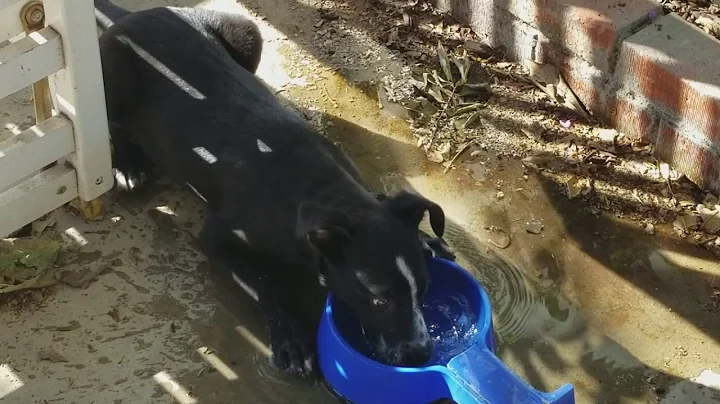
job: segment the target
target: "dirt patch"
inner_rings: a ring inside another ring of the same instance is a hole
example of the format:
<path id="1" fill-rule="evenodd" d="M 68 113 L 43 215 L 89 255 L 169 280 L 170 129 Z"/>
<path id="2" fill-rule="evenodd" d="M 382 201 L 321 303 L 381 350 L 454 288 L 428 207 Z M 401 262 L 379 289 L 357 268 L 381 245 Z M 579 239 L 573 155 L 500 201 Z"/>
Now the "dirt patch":
<path id="1" fill-rule="evenodd" d="M 394 105 L 393 113 L 407 120 L 419 147 L 424 149 L 432 162 L 443 165 L 446 172 L 472 167 L 472 171 L 482 172 L 484 166 L 502 166 L 508 159 L 523 160 L 527 175 L 536 172 L 551 180 L 565 197 L 584 201 L 589 214 L 598 216 L 605 212 L 634 220 L 647 234 L 655 234 L 657 224 L 672 223 L 676 235 L 702 246 L 720 255 L 720 231 L 714 223 L 720 212 L 716 197 L 703 191 L 686 178 L 652 156 L 654 146 L 631 141 L 623 134 L 602 125 L 585 111 L 554 67 L 547 65 L 521 65 L 504 60 L 501 54 L 483 45 L 471 30 L 421 0 L 391 1 L 372 0 L 367 2 L 319 1 L 314 26 L 318 29 L 312 38 L 312 45 L 331 71 L 346 73 L 357 82 L 364 77 L 362 71 L 373 70 L 381 82 L 370 82 L 381 106 Z M 358 51 L 358 45 L 370 40 L 384 44 L 391 56 L 403 61 L 406 68 L 390 71 L 377 50 Z M 717 13 L 717 7 L 707 2 L 686 2 L 696 9 L 704 5 L 707 13 Z M 342 40 L 351 34 L 353 41 Z M 332 95 L 325 90 L 327 96 L 332 103 Z"/>

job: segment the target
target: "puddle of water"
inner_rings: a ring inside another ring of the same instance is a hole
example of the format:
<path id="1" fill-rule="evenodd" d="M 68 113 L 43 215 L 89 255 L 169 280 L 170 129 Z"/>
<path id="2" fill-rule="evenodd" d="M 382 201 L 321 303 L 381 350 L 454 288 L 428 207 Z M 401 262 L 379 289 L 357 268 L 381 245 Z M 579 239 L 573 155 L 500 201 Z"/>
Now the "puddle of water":
<path id="1" fill-rule="evenodd" d="M 458 256 L 458 262 L 478 279 L 489 294 L 493 307 L 495 329 L 500 338 L 499 344 L 510 344 L 520 339 L 538 336 L 556 323 L 565 321 L 569 316 L 566 312 L 573 309 L 569 307 L 564 310 L 560 310 L 566 303 L 561 304 L 557 297 L 549 295 L 545 296 L 539 294 L 520 270 L 500 257 L 488 251 L 476 242 L 458 225 L 450 223 L 446 230 L 444 238 L 451 245 Z"/>
<path id="2" fill-rule="evenodd" d="M 474 163 L 466 163 L 465 166 L 471 174 L 472 178 L 479 182 L 485 180 L 486 176 L 488 172 L 488 168 L 483 164 L 479 162 Z"/>
<path id="3" fill-rule="evenodd" d="M 194 385 L 194 391 L 198 397 L 217 396 L 217 391 L 223 390 L 223 396 L 241 398 L 241 402 L 286 403 L 311 403 L 326 404 L 342 402 L 327 389 L 323 383 L 314 379 L 304 380 L 285 374 L 270 363 L 268 338 L 264 317 L 254 305 L 250 297 L 228 276 L 211 271 L 216 287 L 216 295 L 223 304 L 210 319 L 199 319 L 195 321 L 193 328 L 199 335 L 204 344 L 210 347 L 220 360 L 238 376 L 231 383 L 217 371 L 203 372 L 199 377 L 196 372 L 180 377 L 181 381 Z"/>
<path id="4" fill-rule="evenodd" d="M 654 250 L 649 254 L 648 259 L 651 268 L 654 272 L 663 282 L 670 282 L 677 272 L 678 268 L 670 263 L 658 250 Z"/>

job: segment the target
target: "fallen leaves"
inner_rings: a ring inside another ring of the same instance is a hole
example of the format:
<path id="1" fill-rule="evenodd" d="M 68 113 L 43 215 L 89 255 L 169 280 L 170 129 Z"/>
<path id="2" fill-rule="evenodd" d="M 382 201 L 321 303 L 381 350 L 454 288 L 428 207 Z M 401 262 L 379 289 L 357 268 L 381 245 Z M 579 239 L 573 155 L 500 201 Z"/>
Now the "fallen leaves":
<path id="1" fill-rule="evenodd" d="M 709 208 L 702 204 L 699 204 L 696 209 L 699 217 L 702 223 L 700 228 L 708 233 L 712 234 L 716 234 L 720 233 L 720 205 L 716 205 L 712 208 Z"/>
<path id="2" fill-rule="evenodd" d="M 416 132 L 419 136 L 419 146 L 423 146 L 430 160 L 439 163 L 452 159 L 453 154 L 448 151 L 444 142 L 439 146 L 441 150 L 431 150 L 435 144 L 439 132 L 450 123 L 455 131 L 461 131 L 474 128 L 478 122 L 481 115 L 481 110 L 485 107 L 484 100 L 490 95 L 490 86 L 486 83 L 469 83 L 469 75 L 471 61 L 466 50 L 462 49 L 455 53 L 449 53 L 439 41 L 436 48 L 441 71 L 433 70 L 422 72 L 422 80 L 414 79 L 410 81 L 419 93 L 414 102 L 406 103 L 405 107 L 430 123 L 433 128 L 429 134 Z M 459 150 L 467 146 L 466 145 L 459 145 Z"/>
<path id="3" fill-rule="evenodd" d="M 530 75 L 530 79 L 536 86 L 542 90 L 554 101 L 572 110 L 580 116 L 586 119 L 590 117 L 584 107 L 571 88 L 567 83 L 558 69 L 554 66 L 550 64 L 540 64 L 530 60 L 525 60 L 525 66 Z M 564 127 L 568 128 L 572 125 L 572 121 L 566 119 L 564 125 L 561 121 Z"/>
<path id="4" fill-rule="evenodd" d="M 55 264 L 58 257 L 58 253 L 63 245 L 62 239 L 56 235 L 48 233 L 37 237 L 28 238 L 0 239 L 0 294 L 25 289 L 46 287 L 57 283 L 55 276 Z"/>
<path id="5" fill-rule="evenodd" d="M 581 178 L 575 175 L 571 175 L 565 182 L 566 191 L 569 198 L 572 199 L 577 197 L 582 194 L 582 195 L 586 195 L 590 190 L 589 181 L 585 178 Z"/>

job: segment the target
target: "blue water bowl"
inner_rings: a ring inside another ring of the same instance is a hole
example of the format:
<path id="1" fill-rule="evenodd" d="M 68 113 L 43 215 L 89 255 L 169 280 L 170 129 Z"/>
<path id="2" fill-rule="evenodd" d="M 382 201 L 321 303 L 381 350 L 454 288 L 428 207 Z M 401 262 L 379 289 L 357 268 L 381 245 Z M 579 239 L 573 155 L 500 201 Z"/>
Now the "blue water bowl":
<path id="1" fill-rule="evenodd" d="M 318 335 L 319 364 L 324 377 L 337 394 L 355 404 L 426 404 L 441 398 L 451 398 L 461 404 L 479 403 L 492 404 L 575 404 L 574 387 L 568 383 L 552 393 L 539 392 L 514 373 L 494 354 L 495 348 L 490 301 L 485 291 L 476 279 L 454 262 L 437 258 L 427 261 L 431 281 L 423 309 L 430 334 L 435 343 L 433 356 L 425 367 L 392 367 L 370 359 L 368 348 L 356 317 L 344 303 L 330 295 L 327 300 Z"/>

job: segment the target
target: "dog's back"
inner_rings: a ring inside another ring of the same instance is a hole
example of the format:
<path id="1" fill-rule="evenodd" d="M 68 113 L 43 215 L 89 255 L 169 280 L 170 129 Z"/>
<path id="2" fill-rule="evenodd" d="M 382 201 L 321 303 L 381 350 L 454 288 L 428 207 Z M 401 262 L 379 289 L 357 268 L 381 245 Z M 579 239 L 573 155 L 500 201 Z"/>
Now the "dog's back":
<path id="1" fill-rule="evenodd" d="M 123 111 L 122 116 L 111 117 L 134 134 L 134 140 L 141 144 L 146 153 L 159 158 L 156 162 L 168 174 L 186 180 L 197 178 L 192 184 L 214 204 L 222 204 L 223 200 L 216 189 L 224 185 L 210 182 L 220 175 L 234 174 L 233 182 L 247 189 L 257 189 L 257 184 L 278 181 L 313 181 L 308 175 L 338 175 L 336 166 L 319 145 L 321 140 L 298 115 L 283 107 L 265 85 L 231 56 L 219 40 L 207 40 L 216 34 L 198 29 L 200 15 L 190 14 L 181 9 L 166 9 L 161 12 L 137 12 L 123 18 L 122 24 L 110 26 L 101 39 L 101 53 L 109 102 L 123 102 L 122 106 L 107 109 Z"/>

